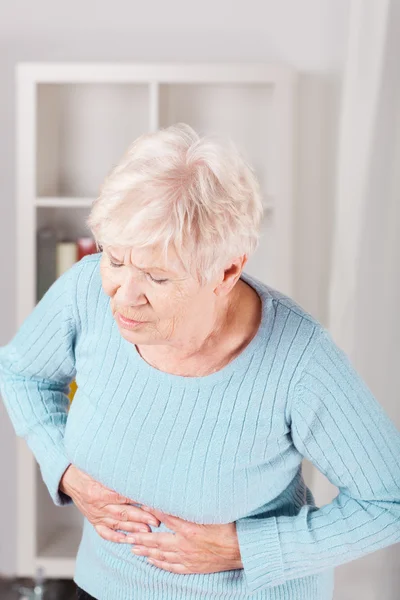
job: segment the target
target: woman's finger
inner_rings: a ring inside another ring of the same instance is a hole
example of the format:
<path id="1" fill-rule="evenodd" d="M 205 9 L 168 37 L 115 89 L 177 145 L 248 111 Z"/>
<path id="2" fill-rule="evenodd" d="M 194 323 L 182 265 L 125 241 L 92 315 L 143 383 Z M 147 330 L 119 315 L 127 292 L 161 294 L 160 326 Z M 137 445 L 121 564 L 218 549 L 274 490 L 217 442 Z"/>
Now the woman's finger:
<path id="1" fill-rule="evenodd" d="M 124 522 L 128 521 L 144 523 L 153 525 L 157 527 L 160 525 L 160 521 L 153 515 L 139 508 L 132 506 L 117 504 L 109 504 L 106 509 L 110 516 L 120 521 Z"/>
<path id="2" fill-rule="evenodd" d="M 119 543 L 128 543 L 126 537 L 123 533 L 118 532 L 104 525 L 98 524 L 94 526 L 98 534 L 105 540 L 114 542 Z"/>
<path id="3" fill-rule="evenodd" d="M 128 521 L 120 521 L 112 518 L 106 517 L 102 517 L 101 523 L 105 525 L 109 528 L 115 530 L 119 529 L 131 533 L 135 533 L 139 532 L 150 533 L 152 532 L 151 528 L 146 524 L 140 522 Z"/>
<path id="4" fill-rule="evenodd" d="M 147 557 L 152 560 L 166 563 L 175 564 L 181 564 L 181 560 L 179 554 L 175 552 L 171 552 L 148 547 L 144 546 L 139 546 L 135 545 L 131 550 L 133 554 Z"/>
<path id="5" fill-rule="evenodd" d="M 142 522 L 146 524 L 149 523 L 157 527 L 160 525 L 160 520 L 154 515 L 142 509 L 140 503 L 135 506 L 135 502 L 113 490 L 100 484 L 100 489 L 96 486 L 96 492 L 98 493 L 97 504 L 101 504 L 102 508 L 109 510 L 118 511 L 111 513 L 121 520 L 130 520 Z"/>
<path id="6" fill-rule="evenodd" d="M 104 486 L 98 482 L 95 482 L 94 489 L 95 487 L 95 494 L 96 498 L 101 500 L 103 502 L 109 504 L 116 504 L 129 505 L 133 501 L 126 497 L 111 489 Z"/>

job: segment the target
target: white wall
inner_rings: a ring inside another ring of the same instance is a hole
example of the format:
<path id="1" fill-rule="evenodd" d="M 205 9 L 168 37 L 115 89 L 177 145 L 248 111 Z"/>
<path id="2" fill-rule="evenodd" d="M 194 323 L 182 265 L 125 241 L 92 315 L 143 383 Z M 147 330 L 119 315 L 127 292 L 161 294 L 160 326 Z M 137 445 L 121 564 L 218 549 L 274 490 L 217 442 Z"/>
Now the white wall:
<path id="1" fill-rule="evenodd" d="M 300 71 L 299 108 L 299 142 L 297 259 L 298 271 L 296 299 L 324 323 L 327 312 L 326 284 L 328 275 L 329 247 L 329 223 L 332 203 L 339 93 L 346 43 L 349 0 L 208 0 L 193 2 L 182 0 L 136 2 L 124 0 L 105 1 L 85 0 L 72 0 L 62 3 L 51 0 L 38 0 L 34 3 L 15 0 L 0 5 L 0 66 L 1 82 L 0 105 L 0 251 L 2 259 L 0 263 L 0 345 L 5 344 L 14 333 L 15 246 L 14 154 L 15 150 L 14 121 L 14 65 L 20 61 L 240 61 L 259 61 L 276 60 L 288 62 Z M 12 575 L 15 567 L 15 437 L 2 403 L 0 403 L 0 505 L 1 523 L 0 546 L 0 573 Z"/>

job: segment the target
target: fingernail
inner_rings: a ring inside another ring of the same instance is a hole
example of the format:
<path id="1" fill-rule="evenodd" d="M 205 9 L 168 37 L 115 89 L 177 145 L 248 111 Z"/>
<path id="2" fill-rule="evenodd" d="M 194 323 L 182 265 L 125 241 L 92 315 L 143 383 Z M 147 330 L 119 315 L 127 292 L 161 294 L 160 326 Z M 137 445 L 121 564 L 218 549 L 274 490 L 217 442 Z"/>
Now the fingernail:
<path id="1" fill-rule="evenodd" d="M 158 523 L 155 519 L 149 519 L 149 524 L 151 524 L 155 526 L 156 527 L 158 527 L 159 524 Z"/>

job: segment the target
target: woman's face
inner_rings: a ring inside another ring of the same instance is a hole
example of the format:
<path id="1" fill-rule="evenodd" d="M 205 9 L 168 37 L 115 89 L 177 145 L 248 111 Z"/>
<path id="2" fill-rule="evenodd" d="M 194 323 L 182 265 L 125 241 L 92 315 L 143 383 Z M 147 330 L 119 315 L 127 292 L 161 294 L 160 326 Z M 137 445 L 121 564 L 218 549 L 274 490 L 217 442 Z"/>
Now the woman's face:
<path id="1" fill-rule="evenodd" d="M 103 290 L 111 299 L 111 309 L 122 336 L 132 343 L 139 344 L 169 344 L 182 347 L 201 338 L 201 331 L 212 323 L 217 297 L 214 292 L 217 286 L 215 283 L 202 286 L 189 274 L 185 271 L 181 262 L 173 250 L 169 252 L 167 265 L 162 261 L 160 252 L 155 249 L 146 249 L 125 248 L 104 245 L 100 266 Z M 136 324 L 124 322 L 121 317 L 140 322 Z"/>

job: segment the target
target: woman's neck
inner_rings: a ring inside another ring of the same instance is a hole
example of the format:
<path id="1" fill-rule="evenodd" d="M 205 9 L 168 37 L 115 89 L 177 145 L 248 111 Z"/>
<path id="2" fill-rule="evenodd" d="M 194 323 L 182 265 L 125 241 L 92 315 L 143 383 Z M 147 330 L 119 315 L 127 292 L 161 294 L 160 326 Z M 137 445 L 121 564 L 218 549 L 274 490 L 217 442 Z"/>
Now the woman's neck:
<path id="1" fill-rule="evenodd" d="M 137 350 L 144 360 L 154 367 L 162 371 L 183 376 L 205 376 L 221 369 L 232 360 L 247 346 L 258 330 L 261 319 L 262 306 L 260 297 L 251 286 L 239 279 L 234 288 L 235 293 L 225 307 L 218 325 L 212 331 L 195 350 L 191 349 L 182 354 L 182 346 L 175 351 L 173 345 L 148 345 L 136 346 Z"/>

